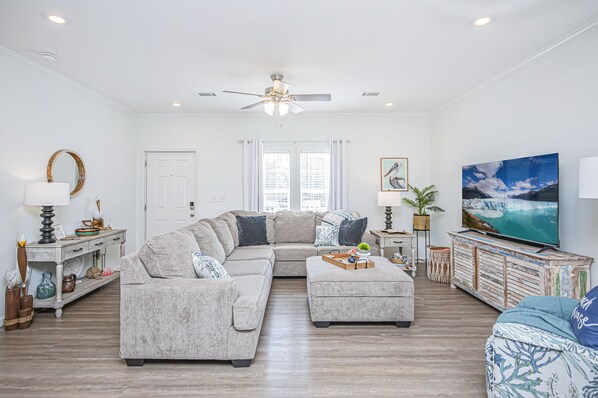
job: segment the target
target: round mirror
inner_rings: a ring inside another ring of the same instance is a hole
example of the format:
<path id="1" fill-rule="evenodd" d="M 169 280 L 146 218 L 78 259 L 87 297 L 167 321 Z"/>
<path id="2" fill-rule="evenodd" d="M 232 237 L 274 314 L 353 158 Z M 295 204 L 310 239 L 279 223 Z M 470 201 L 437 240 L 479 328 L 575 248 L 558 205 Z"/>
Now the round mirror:
<path id="1" fill-rule="evenodd" d="M 83 188 L 85 181 L 85 168 L 82 159 L 76 152 L 66 149 L 57 151 L 53 154 L 48 162 L 47 171 L 47 182 L 66 182 L 70 184 L 71 190 L 70 196 L 73 197 L 77 195 Z"/>

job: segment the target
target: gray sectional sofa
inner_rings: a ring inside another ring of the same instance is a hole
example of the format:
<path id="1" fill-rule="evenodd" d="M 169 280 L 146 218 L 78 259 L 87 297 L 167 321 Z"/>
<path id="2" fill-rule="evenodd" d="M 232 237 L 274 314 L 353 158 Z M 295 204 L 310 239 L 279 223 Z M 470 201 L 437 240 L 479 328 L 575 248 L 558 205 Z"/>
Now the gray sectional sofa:
<path id="1" fill-rule="evenodd" d="M 235 367 L 249 366 L 255 355 L 273 276 L 306 276 L 305 261 L 308 257 L 350 248 L 332 246 L 314 247 L 316 225 L 320 224 L 325 213 L 295 212 L 266 213 L 268 245 L 240 247 L 236 219 L 237 215 L 253 215 L 260 214 L 241 211 L 231 211 L 212 219 L 205 219 L 181 229 L 151 238 L 135 253 L 122 257 L 121 264 L 120 356 L 131 366 L 142 366 L 145 359 L 230 360 Z M 231 277 L 230 279 L 197 279 L 193 268 L 191 252 L 200 251 L 220 261 Z M 370 244 L 373 256 L 380 254 L 374 237 L 366 232 L 363 239 Z"/>

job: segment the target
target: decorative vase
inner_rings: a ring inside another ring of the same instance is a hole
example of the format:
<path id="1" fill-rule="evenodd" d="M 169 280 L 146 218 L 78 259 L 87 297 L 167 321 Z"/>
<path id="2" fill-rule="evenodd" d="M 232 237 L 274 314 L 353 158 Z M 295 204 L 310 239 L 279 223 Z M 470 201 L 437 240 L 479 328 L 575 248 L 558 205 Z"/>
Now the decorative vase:
<path id="1" fill-rule="evenodd" d="M 70 293 L 74 291 L 76 286 L 76 276 L 75 274 L 72 274 L 64 276 L 62 286 L 62 292 L 65 293 Z"/>
<path id="2" fill-rule="evenodd" d="M 414 230 L 426 231 L 430 230 L 430 215 L 420 215 L 414 214 L 413 217 L 413 226 Z"/>
<path id="3" fill-rule="evenodd" d="M 36 297 L 39 299 L 45 299 L 53 297 L 56 293 L 56 286 L 52 279 L 52 272 L 44 272 L 42 275 L 42 282 L 37 286 L 36 293 Z"/>

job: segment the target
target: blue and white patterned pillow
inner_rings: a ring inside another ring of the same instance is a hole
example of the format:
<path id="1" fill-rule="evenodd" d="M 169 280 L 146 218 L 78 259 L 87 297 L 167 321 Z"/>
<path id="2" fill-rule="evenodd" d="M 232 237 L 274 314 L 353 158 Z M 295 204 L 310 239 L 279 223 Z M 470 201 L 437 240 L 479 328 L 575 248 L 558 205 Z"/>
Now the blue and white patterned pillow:
<path id="1" fill-rule="evenodd" d="M 198 278 L 217 279 L 226 279 L 230 278 L 230 276 L 224 267 L 215 259 L 200 252 L 192 252 L 193 264 L 195 272 Z"/>
<path id="2" fill-rule="evenodd" d="M 346 210 L 331 210 L 323 217 L 322 221 L 322 225 L 327 225 L 332 226 L 341 224 L 343 220 L 353 220 L 354 218 L 353 213 Z"/>
<path id="3" fill-rule="evenodd" d="M 339 232 L 339 225 L 331 226 L 326 225 L 316 226 L 316 238 L 314 244 L 316 246 L 339 246 L 339 240 L 338 242 Z"/>

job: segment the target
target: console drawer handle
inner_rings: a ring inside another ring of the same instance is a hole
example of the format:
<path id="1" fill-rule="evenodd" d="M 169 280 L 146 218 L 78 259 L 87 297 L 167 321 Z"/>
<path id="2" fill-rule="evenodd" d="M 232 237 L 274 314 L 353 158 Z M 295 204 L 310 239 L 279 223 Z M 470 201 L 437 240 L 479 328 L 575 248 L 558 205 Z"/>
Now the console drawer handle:
<path id="1" fill-rule="evenodd" d="M 99 246 L 103 245 L 104 242 L 98 242 L 100 243 L 96 243 L 95 246 Z"/>
<path id="2" fill-rule="evenodd" d="M 395 241 L 393 243 L 399 244 L 404 242 L 402 241 Z"/>
<path id="3" fill-rule="evenodd" d="M 113 238 L 113 241 L 117 241 L 121 239 L 120 237 L 115 237 L 117 238 Z"/>
<path id="4" fill-rule="evenodd" d="M 79 252 L 84 250 L 84 248 L 77 248 L 79 249 L 74 249 L 73 252 Z"/>

